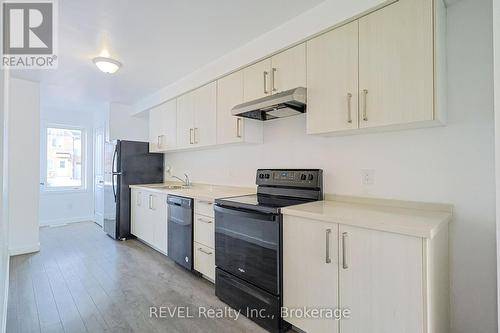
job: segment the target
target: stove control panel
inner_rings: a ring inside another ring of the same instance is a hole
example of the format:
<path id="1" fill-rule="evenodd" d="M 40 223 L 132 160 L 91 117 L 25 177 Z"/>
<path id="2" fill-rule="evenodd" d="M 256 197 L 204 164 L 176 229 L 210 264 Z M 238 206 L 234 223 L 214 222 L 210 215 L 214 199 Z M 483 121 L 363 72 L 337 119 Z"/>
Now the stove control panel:
<path id="1" fill-rule="evenodd" d="M 322 170 L 318 169 L 259 169 L 257 172 L 256 185 L 275 186 L 305 187 L 314 188 L 322 187 Z"/>

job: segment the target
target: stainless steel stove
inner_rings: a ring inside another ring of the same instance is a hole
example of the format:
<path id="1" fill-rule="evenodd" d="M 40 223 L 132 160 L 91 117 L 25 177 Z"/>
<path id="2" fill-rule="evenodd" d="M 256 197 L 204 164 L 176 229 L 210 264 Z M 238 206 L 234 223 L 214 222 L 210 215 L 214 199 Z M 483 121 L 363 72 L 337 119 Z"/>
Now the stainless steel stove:
<path id="1" fill-rule="evenodd" d="M 215 231 L 216 295 L 223 301 L 271 332 L 282 332 L 288 327 L 280 316 L 282 301 L 282 223 L 281 208 L 323 199 L 322 170 L 316 169 L 259 169 L 256 176 L 257 194 L 215 200 Z"/>

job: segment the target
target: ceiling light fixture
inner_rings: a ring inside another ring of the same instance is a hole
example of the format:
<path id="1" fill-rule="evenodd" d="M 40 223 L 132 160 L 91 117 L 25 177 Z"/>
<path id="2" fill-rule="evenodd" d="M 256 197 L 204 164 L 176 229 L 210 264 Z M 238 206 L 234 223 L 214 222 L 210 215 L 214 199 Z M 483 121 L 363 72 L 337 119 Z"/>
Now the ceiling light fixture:
<path id="1" fill-rule="evenodd" d="M 93 59 L 93 61 L 98 68 L 100 70 L 105 73 L 109 73 L 112 74 L 116 72 L 121 68 L 122 64 L 118 61 L 110 58 L 104 57 L 97 57 Z"/>

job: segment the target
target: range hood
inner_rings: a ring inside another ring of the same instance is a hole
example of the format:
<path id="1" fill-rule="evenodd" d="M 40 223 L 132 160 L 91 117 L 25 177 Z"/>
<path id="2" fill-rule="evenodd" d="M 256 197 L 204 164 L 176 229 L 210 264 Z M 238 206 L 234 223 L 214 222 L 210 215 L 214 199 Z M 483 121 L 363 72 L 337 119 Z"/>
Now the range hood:
<path id="1" fill-rule="evenodd" d="M 306 112 L 306 88 L 302 87 L 298 87 L 293 89 L 262 98 L 235 106 L 232 110 L 232 115 L 236 116 L 249 118 L 263 121 L 296 115 Z"/>

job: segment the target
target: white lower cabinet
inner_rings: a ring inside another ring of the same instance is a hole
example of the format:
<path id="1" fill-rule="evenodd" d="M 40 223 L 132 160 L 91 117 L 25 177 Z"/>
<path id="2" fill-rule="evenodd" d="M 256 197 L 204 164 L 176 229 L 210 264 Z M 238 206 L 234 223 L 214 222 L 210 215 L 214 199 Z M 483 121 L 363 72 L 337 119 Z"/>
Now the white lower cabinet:
<path id="1" fill-rule="evenodd" d="M 206 278 L 214 282 L 215 280 L 215 250 L 200 243 L 195 242 L 193 243 L 194 257 L 194 269 L 200 273 Z"/>
<path id="2" fill-rule="evenodd" d="M 324 222 L 313 223 L 293 217 L 286 216 L 283 229 L 283 305 L 290 311 L 304 307 L 311 308 L 326 308 L 337 307 L 338 289 L 338 225 Z M 293 325 L 307 332 L 329 332 L 334 333 L 338 332 L 338 323 L 330 319 L 310 319 L 293 316 L 284 318 Z"/>
<path id="3" fill-rule="evenodd" d="M 285 318 L 288 322 L 306 332 L 375 333 L 449 333 L 448 319 L 447 250 L 447 231 L 441 231 L 433 240 L 423 238 L 307 219 L 298 217 L 285 215 L 283 225 L 283 304 L 288 310 L 298 308 L 322 309 L 329 308 L 349 309 L 349 317 L 338 320 L 324 318 L 316 319 L 306 319 L 295 316 Z"/>
<path id="4" fill-rule="evenodd" d="M 193 230 L 194 238 L 193 246 L 194 256 L 194 268 L 197 272 L 201 273 L 204 277 L 213 282 L 215 281 L 215 224 L 213 204 L 214 202 L 196 199 L 194 209 L 194 232 Z"/>
<path id="5" fill-rule="evenodd" d="M 135 236 L 163 253 L 167 254 L 167 235 L 168 229 L 166 195 L 164 194 L 133 188 L 131 191 L 131 233 Z"/>

